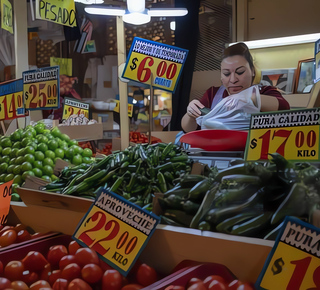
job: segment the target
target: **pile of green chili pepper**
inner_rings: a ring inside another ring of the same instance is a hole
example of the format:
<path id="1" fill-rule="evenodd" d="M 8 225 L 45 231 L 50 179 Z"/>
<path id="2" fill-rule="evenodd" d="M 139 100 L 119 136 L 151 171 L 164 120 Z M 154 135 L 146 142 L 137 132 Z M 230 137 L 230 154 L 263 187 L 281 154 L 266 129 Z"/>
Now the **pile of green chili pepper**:
<path id="1" fill-rule="evenodd" d="M 173 143 L 157 143 L 152 145 L 144 144 L 138 144 L 135 146 L 131 146 L 122 151 L 115 152 L 89 165 L 83 164 L 76 166 L 63 168 L 57 180 L 41 188 L 46 191 L 95 199 L 98 190 L 103 187 L 122 196 L 132 202 L 142 207 L 146 207 L 148 210 L 152 210 L 152 199 L 155 192 L 165 192 L 174 186 L 173 180 L 183 174 L 190 173 L 193 161 L 190 159 L 185 151 Z"/>

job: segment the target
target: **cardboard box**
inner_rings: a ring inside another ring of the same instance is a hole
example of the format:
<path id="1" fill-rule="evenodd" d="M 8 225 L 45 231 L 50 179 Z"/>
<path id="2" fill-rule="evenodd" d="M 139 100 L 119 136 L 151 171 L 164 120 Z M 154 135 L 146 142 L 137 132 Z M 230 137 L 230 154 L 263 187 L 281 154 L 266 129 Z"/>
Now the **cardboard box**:
<path id="1" fill-rule="evenodd" d="M 67 134 L 71 139 L 75 139 L 79 141 L 83 141 L 98 140 L 103 138 L 103 124 L 101 123 L 95 123 L 97 124 L 83 125 L 63 126 L 59 126 L 61 133 Z"/>

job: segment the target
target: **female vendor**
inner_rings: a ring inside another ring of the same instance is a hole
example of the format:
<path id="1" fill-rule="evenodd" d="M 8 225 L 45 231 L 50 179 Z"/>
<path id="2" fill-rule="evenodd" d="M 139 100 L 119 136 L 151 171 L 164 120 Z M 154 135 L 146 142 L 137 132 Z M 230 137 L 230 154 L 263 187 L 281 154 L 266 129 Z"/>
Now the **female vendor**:
<path id="1" fill-rule="evenodd" d="M 237 43 L 225 49 L 222 57 L 221 68 L 221 78 L 222 86 L 218 87 L 212 87 L 207 90 L 200 100 L 192 100 L 187 107 L 187 112 L 183 117 L 181 121 L 182 129 L 186 132 L 197 130 L 199 128 L 195 119 L 201 115 L 199 108 L 203 108 L 205 107 L 213 109 L 222 99 L 230 95 L 236 94 L 252 86 L 255 75 L 255 68 L 253 64 L 253 59 L 247 46 L 243 43 Z M 289 103 L 284 99 L 279 91 L 275 87 L 269 86 L 259 86 L 261 101 L 261 112 L 282 110 L 286 110 L 290 109 Z M 253 103 L 255 103 L 255 96 L 252 96 Z"/>

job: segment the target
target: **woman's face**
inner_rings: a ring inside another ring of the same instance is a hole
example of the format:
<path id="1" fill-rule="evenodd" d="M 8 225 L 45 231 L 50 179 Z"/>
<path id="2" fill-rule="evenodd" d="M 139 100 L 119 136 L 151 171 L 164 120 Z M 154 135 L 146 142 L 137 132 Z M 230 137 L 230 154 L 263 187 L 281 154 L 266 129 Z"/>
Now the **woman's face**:
<path id="1" fill-rule="evenodd" d="M 237 55 L 236 56 L 226 57 L 221 63 L 221 80 L 223 85 L 227 90 L 230 95 L 235 94 L 250 87 L 252 84 L 254 73 L 251 69 L 246 59 L 243 56 Z"/>

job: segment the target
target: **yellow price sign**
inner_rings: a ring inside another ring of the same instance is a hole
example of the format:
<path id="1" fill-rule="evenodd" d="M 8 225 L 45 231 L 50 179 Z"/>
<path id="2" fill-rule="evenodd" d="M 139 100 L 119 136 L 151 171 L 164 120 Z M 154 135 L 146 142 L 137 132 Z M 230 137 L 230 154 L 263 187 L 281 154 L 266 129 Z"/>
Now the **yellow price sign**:
<path id="1" fill-rule="evenodd" d="M 13 119 L 20 117 L 25 117 L 25 111 L 23 97 L 23 90 L 22 92 L 23 84 L 22 79 L 13 81 L 7 82 L 0 84 L 0 120 L 4 120 Z"/>
<path id="2" fill-rule="evenodd" d="M 120 102 L 118 100 L 114 100 L 115 103 L 116 101 L 116 105 L 114 109 L 112 110 L 115 112 L 119 113 L 120 111 Z M 128 104 L 128 116 L 131 117 L 132 117 L 133 111 L 133 106 L 132 104 Z"/>
<path id="3" fill-rule="evenodd" d="M 29 110 L 50 109 L 59 108 L 60 102 L 60 93 L 59 72 L 59 68 L 58 66 L 52 67 L 29 71 L 23 73 L 23 88 L 24 96 L 25 108 Z"/>
<path id="4" fill-rule="evenodd" d="M 277 113 L 252 115 L 251 120 L 251 125 L 246 146 L 245 158 L 247 161 L 251 161 L 270 158 L 270 153 L 278 153 L 283 156 L 288 160 L 302 161 L 305 160 L 314 161 L 319 160 L 319 123 L 320 113 L 319 109 L 306 110 L 286 111 Z"/>
<path id="5" fill-rule="evenodd" d="M 101 258 L 124 275 L 128 273 L 153 233 L 159 221 L 159 217 L 142 209 L 136 205 L 129 202 L 125 199 L 111 192 L 101 189 L 95 201 L 82 220 L 73 236 L 73 238 L 83 245 L 91 248 L 101 255 Z"/>
<path id="6" fill-rule="evenodd" d="M 62 119 L 65 120 L 67 120 L 70 116 L 74 115 L 78 115 L 78 116 L 82 114 L 85 117 L 89 119 L 89 109 L 90 105 L 87 103 L 79 101 L 75 99 L 65 98 L 64 101 L 63 111 L 63 115 Z"/>
<path id="7" fill-rule="evenodd" d="M 256 283 L 255 289 L 266 289 L 270 290 L 287 289 L 293 290 L 306 289 L 320 289 L 320 274 L 319 243 L 320 233 L 319 229 L 294 217 L 286 217 L 273 248 L 268 257 L 264 267 Z"/>
<path id="8" fill-rule="evenodd" d="M 188 53 L 188 50 L 183 49 L 144 39 L 135 37 L 128 55 L 126 65 L 122 77 L 125 78 L 154 86 L 164 90 L 174 92 L 180 75 Z M 153 77 L 153 81 L 151 84 L 151 74 Z"/>

